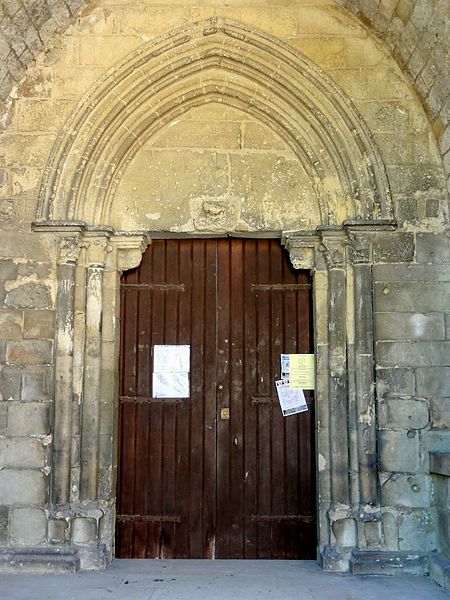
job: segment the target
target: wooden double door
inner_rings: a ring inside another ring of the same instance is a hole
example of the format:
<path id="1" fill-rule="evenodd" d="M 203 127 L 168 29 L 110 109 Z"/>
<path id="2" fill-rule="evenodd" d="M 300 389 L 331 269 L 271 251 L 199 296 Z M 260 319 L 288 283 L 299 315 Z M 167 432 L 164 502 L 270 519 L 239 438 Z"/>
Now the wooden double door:
<path id="1" fill-rule="evenodd" d="M 278 240 L 232 239 L 155 240 L 144 254 L 140 267 L 123 275 L 121 286 L 121 341 L 119 435 L 116 557 L 314 559 L 316 555 L 314 427 L 313 392 L 306 392 L 309 412 L 283 417 L 277 400 L 274 381 L 280 377 L 280 353 L 313 353 L 311 284 L 309 273 L 293 270 Z M 157 344 L 190 344 L 191 353 L 189 398 L 152 398 L 152 347 Z"/>

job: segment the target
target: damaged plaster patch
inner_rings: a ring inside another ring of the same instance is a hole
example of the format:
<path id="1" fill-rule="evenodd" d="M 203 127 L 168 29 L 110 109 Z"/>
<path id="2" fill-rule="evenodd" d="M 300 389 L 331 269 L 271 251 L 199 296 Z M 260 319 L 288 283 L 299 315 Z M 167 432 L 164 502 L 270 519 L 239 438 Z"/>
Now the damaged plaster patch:
<path id="1" fill-rule="evenodd" d="M 319 453 L 318 456 L 318 466 L 319 472 L 323 472 L 327 467 L 327 462 L 323 455 Z"/>

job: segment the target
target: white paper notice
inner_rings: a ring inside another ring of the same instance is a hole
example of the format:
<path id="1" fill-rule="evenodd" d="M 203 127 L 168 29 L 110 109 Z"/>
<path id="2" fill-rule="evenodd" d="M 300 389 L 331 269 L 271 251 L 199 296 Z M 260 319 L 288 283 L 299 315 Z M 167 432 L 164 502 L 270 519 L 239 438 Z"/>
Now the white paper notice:
<path id="1" fill-rule="evenodd" d="M 154 398 L 189 398 L 189 392 L 190 351 L 190 345 L 153 345 L 153 368 L 152 389 Z"/>
<path id="2" fill-rule="evenodd" d="M 302 412 L 309 410 L 308 409 L 304 394 L 302 389 L 291 389 L 290 386 L 289 380 L 285 379 L 286 380 L 280 380 L 275 382 L 278 396 L 283 416 L 287 416 Z"/>
<path id="3" fill-rule="evenodd" d="M 185 372 L 153 372 L 153 398 L 189 398 L 189 373 Z"/>
<path id="4" fill-rule="evenodd" d="M 190 370 L 190 345 L 153 345 L 153 372 L 181 372 L 188 373 Z"/>

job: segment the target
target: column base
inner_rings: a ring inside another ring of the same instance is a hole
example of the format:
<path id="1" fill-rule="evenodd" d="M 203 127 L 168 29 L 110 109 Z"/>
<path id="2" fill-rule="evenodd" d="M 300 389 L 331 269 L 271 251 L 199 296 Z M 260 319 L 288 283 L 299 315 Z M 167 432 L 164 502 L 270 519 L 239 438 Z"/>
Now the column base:
<path id="1" fill-rule="evenodd" d="M 59 572 L 77 572 L 80 567 L 80 557 L 77 548 L 51 546 L 53 547 L 25 547 L 21 548 L 7 547 L 0 547 L 0 571 L 19 572 L 36 572 L 40 573 Z"/>
<path id="2" fill-rule="evenodd" d="M 437 552 L 430 552 L 429 557 L 430 577 L 439 585 L 448 591 L 450 591 L 450 560 L 443 555 Z"/>
<path id="3" fill-rule="evenodd" d="M 428 573 L 428 558 L 426 554 L 419 554 L 414 552 L 394 551 L 369 551 L 353 549 L 351 553 L 350 564 L 350 572 L 355 575 L 392 575 L 401 574 L 424 575 Z"/>
<path id="4" fill-rule="evenodd" d="M 320 557 L 320 561 L 321 567 L 325 570 L 341 572 L 349 572 L 349 564 L 353 547 L 325 546 L 321 552 Z"/>

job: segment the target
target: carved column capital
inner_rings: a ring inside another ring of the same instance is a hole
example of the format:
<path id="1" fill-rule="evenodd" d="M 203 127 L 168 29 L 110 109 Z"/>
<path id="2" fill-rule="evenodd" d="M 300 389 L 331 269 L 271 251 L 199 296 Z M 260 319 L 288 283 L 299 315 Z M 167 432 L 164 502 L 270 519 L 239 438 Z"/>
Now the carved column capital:
<path id="1" fill-rule="evenodd" d="M 350 257 L 353 264 L 368 264 L 371 260 L 371 237 L 364 232 L 357 232 L 350 230 L 347 232 Z"/>
<path id="2" fill-rule="evenodd" d="M 86 231 L 83 236 L 83 241 L 87 249 L 87 265 L 103 267 L 105 263 L 107 253 L 111 252 L 110 241 L 112 231 L 105 228 L 98 229 Z"/>
<path id="3" fill-rule="evenodd" d="M 345 268 L 346 264 L 346 248 L 348 244 L 348 240 L 345 231 L 341 228 L 325 228 L 319 228 L 321 242 L 318 250 L 323 253 L 328 269 L 337 268 Z"/>
<path id="4" fill-rule="evenodd" d="M 75 264 L 77 263 L 81 247 L 80 242 L 80 234 L 73 234 L 69 235 L 59 238 L 58 257 L 58 264 L 62 265 L 65 264 Z"/>

